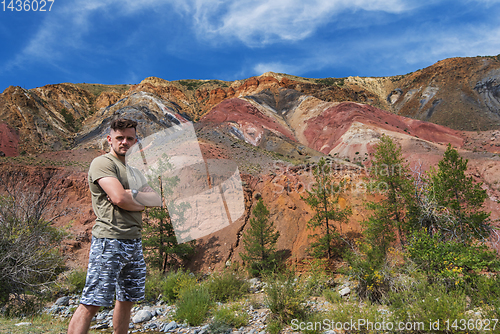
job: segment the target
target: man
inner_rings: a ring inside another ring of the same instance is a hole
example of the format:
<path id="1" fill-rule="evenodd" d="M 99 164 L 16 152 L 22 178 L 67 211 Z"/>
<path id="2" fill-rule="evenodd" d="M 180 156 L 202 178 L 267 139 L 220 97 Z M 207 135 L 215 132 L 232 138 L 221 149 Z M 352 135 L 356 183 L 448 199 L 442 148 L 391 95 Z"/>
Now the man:
<path id="1" fill-rule="evenodd" d="M 141 235 L 142 213 L 146 203 L 150 206 L 159 206 L 162 199 L 148 186 L 144 177 L 138 171 L 125 166 L 125 154 L 137 142 L 136 133 L 137 122 L 126 119 L 116 119 L 111 124 L 111 129 L 107 139 L 110 146 L 110 152 L 94 159 L 91 164 L 88 175 L 89 185 L 92 197 L 92 205 L 97 218 L 92 231 L 92 238 L 86 283 L 80 303 L 69 324 L 68 333 L 87 333 L 92 319 L 102 306 L 111 306 L 116 291 L 116 303 L 113 315 L 113 327 L 115 333 L 128 333 L 131 311 L 134 303 L 144 299 L 146 267 L 143 257 Z M 127 177 L 127 169 L 135 178 L 139 178 L 139 183 L 143 186 L 138 189 L 130 189 Z"/>

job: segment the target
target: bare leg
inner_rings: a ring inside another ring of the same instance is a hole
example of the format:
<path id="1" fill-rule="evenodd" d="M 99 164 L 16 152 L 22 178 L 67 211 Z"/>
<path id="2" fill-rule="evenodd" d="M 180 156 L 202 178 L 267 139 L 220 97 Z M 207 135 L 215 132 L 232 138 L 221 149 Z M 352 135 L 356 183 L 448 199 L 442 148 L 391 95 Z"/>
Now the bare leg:
<path id="1" fill-rule="evenodd" d="M 101 306 L 97 306 L 80 304 L 74 314 L 69 324 L 68 329 L 68 334 L 84 334 L 88 333 L 88 332 L 92 319 L 99 310 Z"/>
<path id="2" fill-rule="evenodd" d="M 115 334 L 124 334 L 128 333 L 129 325 L 130 321 L 131 311 L 134 303 L 126 301 L 116 301 L 113 316 L 113 326 Z"/>

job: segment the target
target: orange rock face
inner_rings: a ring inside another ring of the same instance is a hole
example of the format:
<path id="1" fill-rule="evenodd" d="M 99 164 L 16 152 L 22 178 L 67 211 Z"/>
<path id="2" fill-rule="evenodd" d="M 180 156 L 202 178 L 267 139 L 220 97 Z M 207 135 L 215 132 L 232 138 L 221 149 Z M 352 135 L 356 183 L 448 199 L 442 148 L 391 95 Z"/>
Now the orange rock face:
<path id="1" fill-rule="evenodd" d="M 112 92 L 102 92 L 97 99 L 95 103 L 95 107 L 98 109 L 104 108 L 115 103 L 120 99 L 120 95 L 118 93 Z"/>
<path id="2" fill-rule="evenodd" d="M 211 91 L 210 94 L 210 98 L 208 102 L 208 104 L 213 105 L 215 105 L 223 101 L 226 97 L 227 96 L 225 90 L 222 89 L 222 88 L 218 88 L 216 89 Z"/>

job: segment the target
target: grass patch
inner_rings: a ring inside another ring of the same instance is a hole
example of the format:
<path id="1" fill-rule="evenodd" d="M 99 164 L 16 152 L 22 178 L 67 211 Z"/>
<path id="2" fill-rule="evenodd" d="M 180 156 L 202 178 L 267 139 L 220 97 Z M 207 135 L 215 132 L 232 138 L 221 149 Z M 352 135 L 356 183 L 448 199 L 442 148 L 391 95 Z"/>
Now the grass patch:
<path id="1" fill-rule="evenodd" d="M 292 275 L 285 276 L 280 274 L 277 278 L 272 278 L 268 280 L 267 285 L 265 289 L 267 306 L 271 312 L 272 318 L 283 324 L 288 324 L 293 319 L 297 319 L 302 320 L 306 319 L 309 311 L 305 303 L 307 294 L 302 284 L 299 284 L 299 280 Z"/>
<path id="2" fill-rule="evenodd" d="M 33 334 L 55 334 L 66 333 L 70 319 L 63 319 L 55 318 L 47 314 L 42 314 L 27 318 L 6 318 L 0 317 L 0 333 Z M 89 330 L 90 334 L 102 333 L 102 331 Z M 30 325 L 16 326 L 17 324 L 26 322 L 31 323 Z"/>
<path id="3" fill-rule="evenodd" d="M 56 319 L 49 315 L 44 314 L 28 318 L 6 318 L 0 317 L 0 333 L 14 333 L 18 334 L 39 333 L 66 333 L 69 319 L 60 320 Z M 16 324 L 28 322 L 32 324 L 30 325 L 16 326 Z"/>
<path id="4" fill-rule="evenodd" d="M 185 321 L 192 326 L 197 326 L 202 324 L 206 319 L 213 304 L 213 302 L 210 297 L 210 293 L 206 287 L 202 285 L 196 285 L 183 289 L 176 303 L 177 309 L 176 307 L 175 319 L 181 322 Z"/>
<path id="5" fill-rule="evenodd" d="M 74 84 L 75 86 L 80 88 L 86 90 L 96 97 L 97 97 L 103 92 L 115 92 L 121 95 L 127 91 L 127 90 L 132 86 L 127 84 L 117 85 L 92 84 L 82 83 L 78 83 L 80 84 Z"/>
<path id="6" fill-rule="evenodd" d="M 234 304 L 230 306 L 223 306 L 213 312 L 213 319 L 209 326 L 209 331 L 212 333 L 225 333 L 229 330 L 233 328 L 239 328 L 248 324 L 248 316 L 246 312 L 241 304 Z"/>
<path id="7" fill-rule="evenodd" d="M 218 302 L 222 302 L 233 301 L 241 297 L 245 294 L 248 293 L 249 285 L 240 275 L 239 273 L 235 273 L 228 270 L 221 273 L 213 274 L 210 278 L 205 284 L 214 300 Z"/>
<path id="8" fill-rule="evenodd" d="M 163 295 L 163 299 L 169 302 L 174 302 L 178 299 L 180 294 L 181 294 L 182 290 L 189 288 L 197 284 L 197 280 L 195 275 L 187 271 L 183 271 L 181 268 L 177 271 L 169 272 L 165 279 L 165 281 L 162 285 Z"/>

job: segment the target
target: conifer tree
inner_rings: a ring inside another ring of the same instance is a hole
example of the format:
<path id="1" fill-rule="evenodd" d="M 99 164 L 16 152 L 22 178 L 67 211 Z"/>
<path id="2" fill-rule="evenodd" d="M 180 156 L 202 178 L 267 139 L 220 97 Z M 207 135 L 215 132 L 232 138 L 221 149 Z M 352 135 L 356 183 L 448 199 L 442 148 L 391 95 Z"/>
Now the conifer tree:
<path id="1" fill-rule="evenodd" d="M 491 230 L 489 223 L 489 216 L 491 215 L 483 210 L 484 201 L 487 197 L 486 190 L 481 188 L 482 183 L 475 183 L 472 177 L 465 174 L 468 164 L 468 160 L 461 157 L 458 152 L 449 144 L 444 154 L 443 159 L 439 162 L 437 171 L 431 172 L 432 185 L 436 203 L 440 206 L 441 210 L 447 210 L 447 216 L 452 218 L 447 220 L 447 224 L 442 226 L 442 234 L 447 236 L 451 239 L 457 239 L 465 241 L 469 241 L 473 239 L 483 239 L 487 237 Z"/>
<path id="2" fill-rule="evenodd" d="M 195 241 L 179 244 L 177 240 L 171 219 L 171 215 L 182 216 L 188 204 L 182 203 L 178 205 L 169 204 L 170 213 L 164 203 L 173 192 L 172 189 L 178 184 L 179 180 L 177 177 L 161 177 L 163 173 L 172 169 L 172 166 L 167 156 L 163 155 L 158 162 L 158 168 L 150 175 L 159 175 L 156 180 L 149 177 L 149 183 L 155 191 L 159 193 L 162 199 L 162 207 L 154 207 L 146 209 L 146 223 L 144 228 L 143 239 L 144 251 L 146 260 L 152 267 L 156 268 L 165 273 L 169 267 L 179 265 L 187 258 L 194 253 L 195 245 Z"/>
<path id="3" fill-rule="evenodd" d="M 412 210 L 414 204 L 413 195 L 414 191 L 413 186 L 413 179 L 409 167 L 402 155 L 401 147 L 394 142 L 390 137 L 383 135 L 377 147 L 372 164 L 371 173 L 374 180 L 373 185 L 385 195 L 385 199 L 378 203 L 372 203 L 369 205 L 374 211 L 376 216 L 371 218 L 377 220 L 386 225 L 385 230 L 390 234 L 389 230 L 396 230 L 404 243 L 405 233 L 409 230 L 407 213 Z M 376 218 L 378 212 L 380 218 Z M 382 210 L 381 206 L 385 207 Z"/>
<path id="4" fill-rule="evenodd" d="M 245 262 L 247 262 L 250 273 L 255 276 L 259 276 L 265 272 L 271 272 L 277 269 L 279 264 L 279 257 L 275 247 L 280 234 L 279 231 L 275 231 L 274 224 L 268 220 L 269 212 L 261 198 L 257 203 L 253 211 L 254 218 L 251 218 L 249 222 L 250 226 L 243 236 L 243 241 L 245 252 L 239 254 Z"/>
<path id="5" fill-rule="evenodd" d="M 335 223 L 344 224 L 348 222 L 348 218 L 351 214 L 351 209 L 348 207 L 341 209 L 339 205 L 340 191 L 343 185 L 342 183 L 336 183 L 333 181 L 331 167 L 326 162 L 324 158 L 321 158 L 317 166 L 313 167 L 313 173 L 315 180 L 311 190 L 307 190 L 307 196 L 302 198 L 315 212 L 313 217 L 308 223 L 308 227 L 317 232 L 311 236 L 316 240 L 310 244 L 309 251 L 313 256 L 318 258 L 326 256 L 328 260 L 332 259 L 335 252 L 335 248 L 339 246 L 340 238 L 340 234 L 336 228 Z"/>

